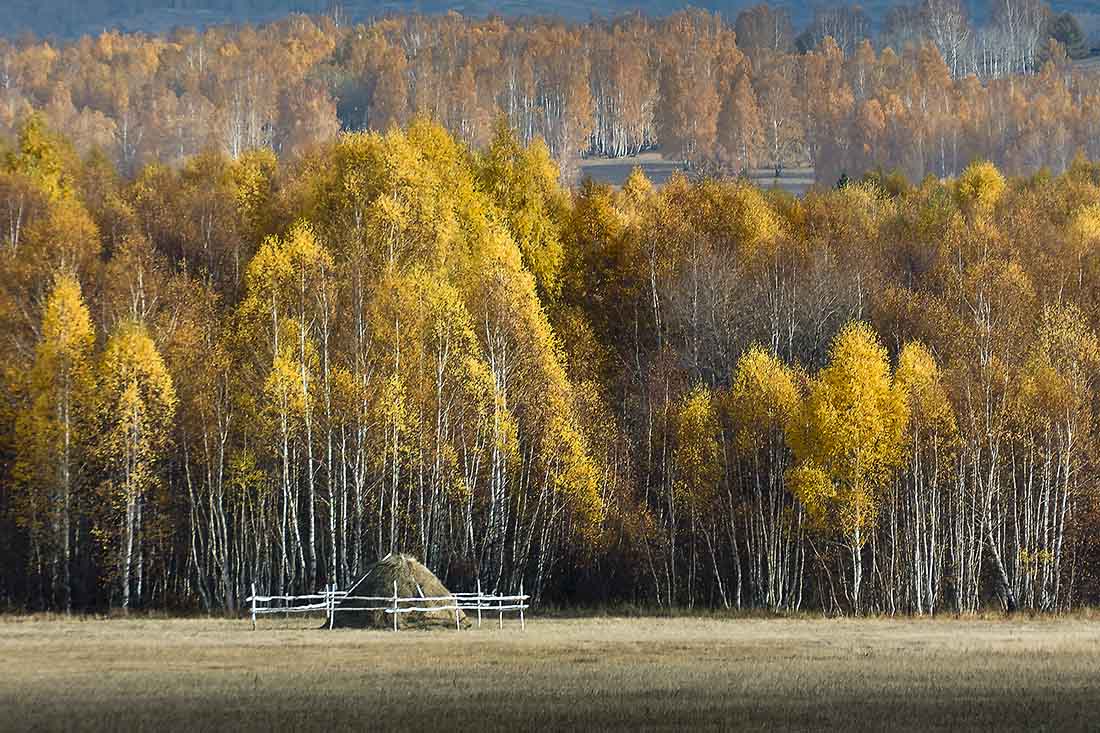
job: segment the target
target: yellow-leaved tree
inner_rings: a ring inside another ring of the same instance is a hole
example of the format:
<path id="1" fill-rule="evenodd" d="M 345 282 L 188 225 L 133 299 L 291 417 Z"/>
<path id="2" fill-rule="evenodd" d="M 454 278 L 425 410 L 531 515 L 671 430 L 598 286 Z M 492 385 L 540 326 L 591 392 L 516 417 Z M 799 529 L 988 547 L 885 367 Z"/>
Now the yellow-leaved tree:
<path id="1" fill-rule="evenodd" d="M 698 530 L 702 530 L 708 545 L 715 575 L 724 604 L 728 606 L 728 600 L 720 579 L 713 539 L 715 532 L 713 507 L 722 473 L 721 450 L 718 442 L 719 424 L 711 391 L 704 385 L 699 384 L 682 397 L 676 405 L 674 417 L 674 445 L 672 457 L 672 489 L 669 496 L 670 562 L 672 583 L 670 599 L 676 591 L 675 534 L 678 510 L 683 506 L 687 511 L 690 528 L 692 562 L 689 566 L 688 603 L 693 605 L 695 584 L 694 573 L 696 569 L 694 541 Z"/>
<path id="2" fill-rule="evenodd" d="M 503 119 L 496 123 L 493 141 L 478 161 L 476 172 L 479 183 L 500 211 L 504 222 L 522 254 L 524 265 L 534 276 L 541 297 L 554 299 L 560 291 L 560 271 L 564 257 L 558 223 L 566 196 L 558 184 L 559 170 L 542 139 L 537 139 L 526 147 L 521 145 L 514 131 Z"/>
<path id="3" fill-rule="evenodd" d="M 741 485 L 741 494 L 752 498 L 745 512 L 749 532 L 743 541 L 750 554 L 765 559 L 750 570 L 749 586 L 755 603 L 775 609 L 795 607 L 800 596 L 801 578 L 798 546 L 803 538 L 802 513 L 796 510 L 782 480 L 789 461 L 789 452 L 782 432 L 799 405 L 800 393 L 792 370 L 771 353 L 755 344 L 738 361 L 726 403 L 734 436 L 735 468 L 734 475 Z M 735 511 L 731 494 L 730 500 L 731 514 Z M 731 528 L 737 525 L 731 516 Z"/>
<path id="4" fill-rule="evenodd" d="M 697 210 L 685 212 L 698 218 L 699 225 L 707 230 L 714 240 L 746 260 L 761 256 L 768 258 L 774 256 L 774 247 L 782 232 L 782 222 L 759 188 L 739 182 L 711 181 L 702 182 L 698 188 L 700 199 Z"/>
<path id="5" fill-rule="evenodd" d="M 991 214 L 1007 188 L 1007 183 L 1002 173 L 992 163 L 985 161 L 975 161 L 966 168 L 955 183 L 955 194 L 961 208 L 973 219 L 983 219 Z"/>
<path id="6" fill-rule="evenodd" d="M 323 350 L 328 321 L 329 276 L 333 268 L 332 257 L 307 221 L 298 221 L 291 225 L 285 236 L 268 236 L 246 268 L 245 281 L 246 296 L 241 305 L 241 341 L 254 352 L 255 367 L 263 376 L 263 421 L 266 425 L 265 436 L 278 447 L 272 452 L 279 456 L 284 514 L 290 511 L 291 492 L 299 469 L 292 457 L 299 448 L 305 459 L 304 482 L 307 489 L 307 542 L 304 553 L 307 578 L 312 582 L 316 569 L 315 539 L 316 533 L 316 473 L 313 434 L 315 428 L 318 372 L 325 357 Z M 287 547 L 286 525 L 284 521 L 280 529 L 282 546 Z M 289 569 L 284 556 L 283 573 Z"/>
<path id="7" fill-rule="evenodd" d="M 788 474 L 788 483 L 816 526 L 841 538 L 851 554 L 852 585 L 848 592 L 853 611 L 859 613 L 862 576 L 862 549 L 875 525 L 884 491 L 903 459 L 908 410 L 906 395 L 892 377 L 887 354 L 870 325 L 854 321 L 843 328 L 832 343 L 829 363 L 810 383 L 808 392 L 788 425 L 787 437 L 796 462 Z"/>
<path id="8" fill-rule="evenodd" d="M 68 145 L 48 129 L 42 116 L 38 114 L 32 114 L 22 125 L 18 134 L 18 148 L 5 156 L 4 166 L 7 170 L 24 175 L 33 182 L 52 200 L 69 192 L 71 182 L 67 167 L 76 159 Z"/>
<path id="9" fill-rule="evenodd" d="M 896 515 L 891 527 L 900 527 L 901 537 L 894 528 L 890 536 L 892 557 L 904 556 L 909 564 L 909 591 L 915 613 L 934 613 L 941 600 L 944 575 L 943 529 L 936 520 L 947 512 L 946 488 L 957 466 L 958 432 L 955 416 L 941 372 L 932 353 L 921 342 L 911 342 L 902 347 L 894 380 L 905 391 L 910 415 L 907 432 L 908 467 L 898 482 L 901 492 L 893 509 Z M 895 609 L 896 601 L 890 592 L 891 610 Z"/>
<path id="10" fill-rule="evenodd" d="M 177 398 L 171 377 L 157 348 L 144 325 L 137 322 L 123 322 L 108 340 L 99 368 L 99 433 L 96 446 L 105 477 L 100 487 L 102 502 L 95 518 L 95 533 L 112 564 L 120 587 L 122 607 L 129 608 L 132 593 L 140 600 L 142 592 L 142 518 L 146 499 L 158 482 L 158 465 L 165 454 L 175 413 Z"/>
<path id="11" fill-rule="evenodd" d="M 39 578 L 45 580 L 48 574 L 49 591 L 43 590 L 43 600 L 56 603 L 67 610 L 71 608 L 71 567 L 74 525 L 74 503 L 84 448 L 87 444 L 87 418 L 94 387 L 93 351 L 95 336 L 90 314 L 84 302 L 79 281 L 70 273 L 56 275 L 43 315 L 39 340 L 35 350 L 35 359 L 26 384 L 26 405 L 16 419 L 16 450 L 14 506 L 17 523 L 29 532 L 32 548 L 30 561 Z"/>
<path id="12" fill-rule="evenodd" d="M 1016 529 L 1018 547 L 1008 569 L 1017 603 L 1054 612 L 1069 607 L 1063 590 L 1064 566 L 1067 560 L 1067 524 L 1071 526 L 1089 489 L 1083 478 L 1095 447 L 1091 439 L 1095 422 L 1095 395 L 1100 366 L 1100 341 L 1085 316 L 1076 306 L 1059 304 L 1044 307 L 1037 335 L 1022 372 L 1019 396 L 1013 411 L 1017 434 L 1026 437 L 1031 448 L 1021 459 L 1019 487 L 1029 509 Z"/>

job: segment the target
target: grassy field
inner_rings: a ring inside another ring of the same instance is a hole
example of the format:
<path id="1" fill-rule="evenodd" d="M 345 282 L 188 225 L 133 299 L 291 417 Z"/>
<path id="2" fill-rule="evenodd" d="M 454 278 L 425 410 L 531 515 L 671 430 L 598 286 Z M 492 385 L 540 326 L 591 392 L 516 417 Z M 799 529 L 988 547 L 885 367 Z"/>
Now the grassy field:
<path id="1" fill-rule="evenodd" d="M 1100 724 L 1100 622 L 1084 618 L 1026 620 L 624 619 L 534 619 L 523 633 L 515 622 L 464 631 L 321 631 L 314 620 L 261 620 L 259 631 L 251 632 L 247 621 L 196 619 L 72 620 L 10 617 L 0 620 L 0 729 L 275 729 L 328 727 L 444 729 L 752 727 L 868 729 L 991 728 L 1096 729 Z"/>
<path id="2" fill-rule="evenodd" d="M 646 152 L 635 156 L 616 158 L 591 158 L 580 160 L 579 165 L 581 177 L 589 177 L 599 183 L 607 183 L 620 188 L 635 167 L 640 167 L 649 180 L 656 186 L 663 186 L 675 172 L 685 170 L 682 162 L 664 159 L 659 152 Z M 780 179 L 775 178 L 773 169 L 756 169 L 749 171 L 749 179 L 762 188 L 780 187 L 797 196 L 803 195 L 815 182 L 814 169 L 802 168 L 784 170 Z"/>

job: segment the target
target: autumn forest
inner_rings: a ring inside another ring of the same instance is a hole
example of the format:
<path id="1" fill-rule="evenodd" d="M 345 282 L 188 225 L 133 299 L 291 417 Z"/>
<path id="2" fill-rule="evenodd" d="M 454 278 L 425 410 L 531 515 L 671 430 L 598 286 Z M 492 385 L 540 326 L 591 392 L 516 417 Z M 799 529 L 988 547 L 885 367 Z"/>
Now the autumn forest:
<path id="1" fill-rule="evenodd" d="M 907 614 L 966 613 L 992 608 L 1057 612 L 1100 601 L 1100 400 L 1100 153 L 1100 74 L 1075 64 L 1047 11 L 1038 32 L 1013 15 L 1017 35 L 973 34 L 960 19 L 957 38 L 931 22 L 950 0 L 925 0 L 887 41 L 861 38 L 839 20 L 797 40 L 779 13 L 761 5 L 731 23 L 699 11 L 583 23 L 406 16 L 345 28 L 324 17 L 154 37 L 109 33 L 61 45 L 29 38 L 0 45 L 0 603 L 26 609 L 237 609 L 253 584 L 266 591 L 308 592 L 330 582 L 346 589 L 369 563 L 394 550 L 416 555 L 453 589 L 526 587 L 543 603 Z M 657 187 L 638 169 L 618 188 L 579 177 L 581 156 L 624 156 L 655 148 L 687 169 Z M 803 197 L 754 186 L 746 171 L 784 166 L 814 168 L 819 183 Z"/>

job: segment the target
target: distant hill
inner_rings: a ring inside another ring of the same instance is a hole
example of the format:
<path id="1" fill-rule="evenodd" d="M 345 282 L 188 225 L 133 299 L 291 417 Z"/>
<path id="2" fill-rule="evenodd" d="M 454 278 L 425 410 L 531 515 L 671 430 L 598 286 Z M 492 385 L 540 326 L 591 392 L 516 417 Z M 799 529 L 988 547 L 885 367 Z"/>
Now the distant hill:
<path id="1" fill-rule="evenodd" d="M 178 26 L 203 26 L 239 22 L 263 23 L 291 12 L 326 13 L 338 6 L 349 23 L 399 12 L 443 13 L 451 10 L 474 16 L 497 14 L 508 16 L 553 15 L 576 21 L 589 20 L 593 15 L 609 16 L 640 10 L 652 15 L 666 15 L 689 5 L 723 13 L 731 19 L 744 8 L 756 4 L 759 0 L 699 0 L 689 3 L 678 0 L 593 0 L 338 0 L 151 0 L 0 0 L 0 4 L 8 6 L 0 35 L 14 36 L 29 31 L 40 35 L 68 37 L 97 33 L 105 29 L 162 33 Z M 797 28 L 810 22 L 814 7 L 841 3 L 776 0 L 771 5 L 788 8 Z M 890 8 L 904 3 L 900 0 L 865 0 L 851 3 L 862 7 L 876 24 Z M 1058 13 L 1068 11 L 1086 15 L 1096 10 L 1095 0 L 1056 0 L 1051 4 Z M 976 21 L 983 22 L 993 0 L 971 0 L 971 14 Z"/>

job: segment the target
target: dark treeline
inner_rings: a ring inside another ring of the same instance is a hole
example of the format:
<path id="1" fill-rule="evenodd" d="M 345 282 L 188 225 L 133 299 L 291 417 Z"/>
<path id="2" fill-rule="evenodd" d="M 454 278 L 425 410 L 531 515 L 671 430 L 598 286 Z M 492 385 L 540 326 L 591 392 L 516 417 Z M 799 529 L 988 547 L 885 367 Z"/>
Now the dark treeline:
<path id="1" fill-rule="evenodd" d="M 249 587 L 303 592 L 332 581 L 346 588 L 372 559 L 398 548 L 415 554 L 454 587 L 513 588 L 522 580 L 543 600 L 901 613 L 968 612 L 987 606 L 1057 611 L 1098 600 L 1100 504 L 1095 464 L 1100 280 L 1100 168 L 1078 157 L 1063 174 L 1007 179 L 990 163 L 971 164 L 957 180 L 909 184 L 897 174 L 796 198 L 729 180 L 673 180 L 657 191 L 637 172 L 620 191 L 592 184 L 565 191 L 546 144 L 524 145 L 502 120 L 483 151 L 473 151 L 425 119 L 389 133 L 355 133 L 282 159 L 262 147 L 233 158 L 218 150 L 122 176 L 103 154 L 86 157 L 32 116 L 0 159 L 0 330 L 4 364 L 0 430 L 0 598 L 30 608 L 161 607 L 235 608 Z"/>
<path id="2" fill-rule="evenodd" d="M 423 114 L 441 122 L 460 142 L 480 149 L 490 141 L 494 119 L 503 114 L 525 144 L 541 136 L 569 178 L 579 155 L 623 156 L 658 147 L 669 159 L 683 159 L 704 170 L 735 173 L 756 167 L 814 166 L 822 183 L 876 167 L 900 171 L 911 180 L 957 175 L 974 157 L 986 158 L 1011 174 L 1028 174 L 1043 166 L 1062 173 L 1078 149 L 1100 159 L 1100 75 L 1071 63 L 1089 50 L 1073 16 L 1055 14 L 1040 0 L 1000 0 L 980 27 L 970 21 L 961 0 L 925 0 L 893 8 L 872 40 L 870 20 L 854 7 L 818 11 L 810 27 L 797 34 L 787 13 L 761 4 L 729 20 L 697 10 L 654 19 L 636 15 L 581 24 L 551 19 L 510 20 L 418 15 L 388 17 L 365 25 L 341 25 L 336 15 L 292 16 L 271 25 L 178 30 L 167 36 L 108 33 L 59 45 L 35 40 L 0 41 L 0 136 L 11 138 L 29 110 L 38 110 L 83 153 L 99 149 L 131 176 L 151 161 L 174 165 L 211 148 L 236 158 L 249 149 L 268 148 L 285 157 L 333 139 L 337 131 L 386 130 Z"/>

